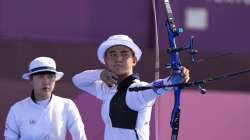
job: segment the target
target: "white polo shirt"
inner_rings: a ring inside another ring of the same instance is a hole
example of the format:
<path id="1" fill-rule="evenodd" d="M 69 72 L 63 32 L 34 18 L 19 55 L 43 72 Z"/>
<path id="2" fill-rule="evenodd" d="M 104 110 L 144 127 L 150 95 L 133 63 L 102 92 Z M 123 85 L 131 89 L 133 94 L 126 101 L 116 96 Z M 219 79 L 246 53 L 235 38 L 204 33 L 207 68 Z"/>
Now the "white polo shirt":
<path id="1" fill-rule="evenodd" d="M 72 136 L 73 140 L 86 140 L 86 136 L 83 123 L 81 117 L 77 108 L 75 104 L 72 100 L 52 95 L 51 101 L 47 105 L 44 103 L 38 104 L 34 103 L 30 97 L 27 98 L 18 102 L 11 107 L 7 117 L 5 130 L 4 135 L 6 140 L 65 140 L 66 132 L 68 129 Z"/>
<path id="2" fill-rule="evenodd" d="M 72 78 L 74 85 L 78 87 L 79 89 L 83 90 L 96 97 L 102 101 L 102 108 L 101 115 L 102 113 L 102 118 L 105 124 L 105 129 L 104 140 L 137 140 L 135 130 L 131 129 L 127 129 L 119 128 L 112 127 L 111 120 L 109 114 L 110 102 L 113 97 L 117 91 L 117 86 L 112 87 L 108 87 L 101 79 L 100 81 L 100 75 L 103 70 L 88 70 L 81 73 L 77 74 Z M 145 91 L 133 92 L 127 91 L 126 98 L 126 103 L 129 108 L 133 110 L 138 112 L 136 124 L 136 129 L 139 140 L 149 140 L 149 122 L 150 122 L 152 106 L 159 95 L 152 90 L 143 90 Z M 129 87 L 151 85 L 147 83 L 140 81 L 136 79 L 134 83 Z M 156 92 L 166 92 L 166 89 L 161 89 Z"/>

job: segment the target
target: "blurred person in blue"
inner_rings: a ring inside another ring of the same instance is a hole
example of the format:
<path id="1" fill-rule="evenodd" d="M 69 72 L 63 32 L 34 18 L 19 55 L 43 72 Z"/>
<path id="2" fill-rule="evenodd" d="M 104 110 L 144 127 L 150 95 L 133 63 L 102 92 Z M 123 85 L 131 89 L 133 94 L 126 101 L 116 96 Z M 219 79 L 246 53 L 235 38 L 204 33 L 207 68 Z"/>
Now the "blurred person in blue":
<path id="1" fill-rule="evenodd" d="M 63 98 L 55 95 L 53 93 L 56 82 L 63 77 L 64 73 L 56 70 L 56 63 L 52 58 L 48 57 L 39 57 L 30 62 L 29 68 L 29 72 L 23 74 L 23 79 L 30 81 L 33 88 L 30 96 L 12 105 L 7 116 L 5 130 L 4 135 L 6 140 L 65 140 L 67 129 L 71 134 L 73 140 L 87 140 L 85 132 L 83 123 L 79 112 L 74 102 L 70 99 Z"/>
<path id="2" fill-rule="evenodd" d="M 97 51 L 98 60 L 105 65 L 105 69 L 87 70 L 77 74 L 72 79 L 74 85 L 80 89 L 87 92 L 102 101 L 101 115 L 105 125 L 104 140 L 149 140 L 150 120 L 152 107 L 158 97 L 163 95 L 168 92 L 170 88 L 153 89 L 135 92 L 136 91 L 129 91 L 128 88 L 141 86 L 171 84 L 174 78 L 166 78 L 157 80 L 150 83 L 140 81 L 136 75 L 132 72 L 134 67 L 140 59 L 142 54 L 141 50 L 134 42 L 131 38 L 126 35 L 112 35 L 100 45 Z M 179 82 L 187 82 L 189 79 L 189 70 L 184 67 L 181 73 L 183 76 Z"/>

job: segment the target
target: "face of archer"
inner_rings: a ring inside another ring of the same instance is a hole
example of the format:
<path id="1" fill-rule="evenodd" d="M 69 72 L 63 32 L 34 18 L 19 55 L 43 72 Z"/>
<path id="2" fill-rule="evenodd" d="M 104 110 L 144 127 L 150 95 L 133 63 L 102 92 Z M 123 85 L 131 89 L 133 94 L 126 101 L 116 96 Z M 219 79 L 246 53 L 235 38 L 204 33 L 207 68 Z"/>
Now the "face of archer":
<path id="1" fill-rule="evenodd" d="M 44 100 L 50 98 L 50 96 L 51 96 L 54 89 L 55 88 L 56 76 L 54 73 L 38 73 L 40 74 L 35 74 L 31 76 L 31 83 L 33 87 L 34 92 L 36 100 Z"/>
<path id="2" fill-rule="evenodd" d="M 126 46 L 122 45 L 117 45 L 108 49 L 105 54 L 105 63 L 106 67 L 110 70 L 115 74 L 118 76 L 123 77 L 129 76 L 129 75 L 133 74 L 133 67 L 136 65 L 137 61 L 136 57 L 135 57 L 134 53 L 131 49 Z"/>

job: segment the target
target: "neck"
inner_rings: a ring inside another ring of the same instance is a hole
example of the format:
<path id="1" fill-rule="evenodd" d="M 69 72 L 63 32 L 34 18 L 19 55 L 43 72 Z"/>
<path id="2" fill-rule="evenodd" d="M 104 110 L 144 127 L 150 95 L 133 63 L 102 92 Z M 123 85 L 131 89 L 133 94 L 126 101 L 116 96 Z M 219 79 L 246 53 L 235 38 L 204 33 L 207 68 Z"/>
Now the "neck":
<path id="1" fill-rule="evenodd" d="M 120 75 L 118 80 L 118 84 L 128 77 L 132 75 L 132 73 L 130 74 L 124 75 Z"/>
<path id="2" fill-rule="evenodd" d="M 43 94 L 39 94 L 34 92 L 34 97 L 36 101 L 40 101 L 48 99 L 50 99 L 52 95 L 52 93 Z"/>
<path id="3" fill-rule="evenodd" d="M 132 74 L 125 74 L 123 75 L 119 75 L 118 78 L 118 83 L 119 83 L 125 79 Z"/>
<path id="4" fill-rule="evenodd" d="M 34 91 L 35 90 L 32 90 L 31 94 L 31 98 L 36 104 L 39 100 L 40 101 L 48 99 L 51 99 L 52 95 L 51 93 L 50 96 L 46 97 L 41 97 L 36 95 Z"/>
<path id="5" fill-rule="evenodd" d="M 40 96 L 42 97 L 38 96 L 35 96 L 36 100 L 39 101 L 45 100 L 50 98 L 51 96 L 52 95 L 48 96 Z"/>

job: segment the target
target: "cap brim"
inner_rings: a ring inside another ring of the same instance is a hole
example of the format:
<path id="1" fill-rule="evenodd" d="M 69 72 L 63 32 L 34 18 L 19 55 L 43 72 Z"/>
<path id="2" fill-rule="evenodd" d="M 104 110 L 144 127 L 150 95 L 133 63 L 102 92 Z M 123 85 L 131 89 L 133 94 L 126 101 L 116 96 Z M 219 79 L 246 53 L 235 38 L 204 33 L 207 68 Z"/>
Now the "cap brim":
<path id="1" fill-rule="evenodd" d="M 22 76 L 23 79 L 26 80 L 30 80 L 30 75 L 40 72 L 49 71 L 50 72 L 54 72 L 56 75 L 56 81 L 60 80 L 63 76 L 64 74 L 65 73 L 61 72 L 55 70 L 47 69 L 42 69 L 44 70 L 40 70 L 32 72 L 24 73 Z"/>

